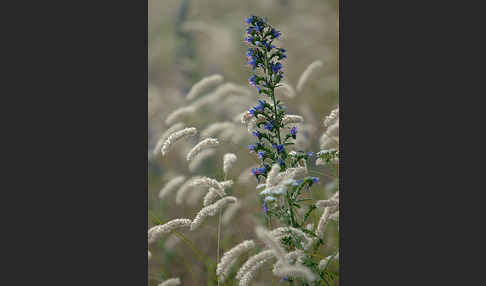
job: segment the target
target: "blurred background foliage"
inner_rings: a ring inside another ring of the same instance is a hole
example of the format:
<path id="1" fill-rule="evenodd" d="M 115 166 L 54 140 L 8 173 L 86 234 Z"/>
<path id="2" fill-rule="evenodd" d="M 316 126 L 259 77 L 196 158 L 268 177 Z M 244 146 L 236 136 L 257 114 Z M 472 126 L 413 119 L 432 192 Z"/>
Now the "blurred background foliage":
<path id="1" fill-rule="evenodd" d="M 288 108 L 288 113 L 302 115 L 308 125 L 299 133 L 306 151 L 319 151 L 319 138 L 325 129 L 321 122 L 338 103 L 338 0 L 251 0 L 247 1 L 221 0 L 150 0 L 148 4 L 148 66 L 149 70 L 148 115 L 149 130 L 148 135 L 149 171 L 148 182 L 149 226 L 176 218 L 193 218 L 202 206 L 202 198 L 195 194 L 184 205 L 176 205 L 174 195 L 162 200 L 158 199 L 158 193 L 167 181 L 177 175 L 206 175 L 223 181 L 222 158 L 227 151 L 238 155 L 238 161 L 232 173 L 235 184 L 229 192 L 243 201 L 243 205 L 229 225 L 223 227 L 222 250 L 227 250 L 243 240 L 255 238 L 254 227 L 263 223 L 263 211 L 255 189 L 256 181 L 245 183 L 237 179 L 241 173 L 258 160 L 248 152 L 246 145 L 253 141 L 250 134 L 238 143 L 225 141 L 216 149 L 217 153 L 208 159 L 194 172 L 190 172 L 185 157 L 188 150 L 198 142 L 196 137 L 176 145 L 163 159 L 159 154 L 154 156 L 152 152 L 158 138 L 170 127 L 165 124 L 165 118 L 173 111 L 188 104 L 185 97 L 192 85 L 208 75 L 222 74 L 226 82 L 231 82 L 247 87 L 250 73 L 246 57 L 247 46 L 243 41 L 245 34 L 244 19 L 251 13 L 266 17 L 272 25 L 282 32 L 282 39 L 276 44 L 287 50 L 288 59 L 284 63 L 285 80 L 295 88 L 299 77 L 308 65 L 318 59 L 325 64 L 312 78 L 303 91 L 294 98 L 279 97 Z M 216 285 L 211 270 L 211 262 L 216 263 L 217 218 L 212 218 L 195 232 L 184 231 L 180 232 L 195 245 L 203 255 L 202 262 L 191 248 L 174 234 L 151 248 L 152 258 L 149 264 L 149 285 L 156 285 L 168 277 L 180 277 L 183 285 Z M 229 121 L 237 114 L 256 104 L 257 96 L 255 91 L 251 98 L 227 100 L 204 108 L 194 115 L 184 119 L 185 126 L 195 126 L 200 131 L 214 122 Z M 321 182 L 312 188 L 315 199 L 327 198 L 337 187 L 335 171 L 321 167 L 310 166 L 314 176 L 320 177 Z M 261 271 L 252 285 L 277 285 L 280 281 L 271 275 L 271 268 Z M 338 246 L 337 225 L 330 225 L 328 243 L 322 254 L 327 255 Z M 227 283 L 224 285 L 237 285 L 237 281 Z M 320 217 L 316 213 L 314 221 Z"/>

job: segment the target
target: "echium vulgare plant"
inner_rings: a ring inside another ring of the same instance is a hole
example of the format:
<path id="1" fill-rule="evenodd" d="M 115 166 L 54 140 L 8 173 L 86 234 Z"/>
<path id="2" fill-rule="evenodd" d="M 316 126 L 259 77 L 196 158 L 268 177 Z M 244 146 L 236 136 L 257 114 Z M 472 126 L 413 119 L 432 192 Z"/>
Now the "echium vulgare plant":
<path id="1" fill-rule="evenodd" d="M 274 42 L 281 37 L 281 32 L 272 27 L 264 18 L 252 15 L 245 20 L 248 25 L 246 41 L 249 46 L 247 54 L 248 63 L 253 70 L 248 82 L 257 89 L 259 97 L 258 104 L 250 109 L 242 121 L 249 122 L 249 130 L 255 137 L 257 142 L 248 146 L 251 152 L 256 154 L 260 160 L 260 167 L 252 169 L 253 175 L 257 178 L 258 184 L 257 189 L 265 189 L 260 193 L 268 229 L 272 227 L 272 219 L 276 219 L 280 224 L 285 226 L 280 234 L 276 236 L 289 254 L 299 252 L 298 259 L 293 263 L 288 260 L 283 262 L 279 260 L 281 268 L 285 265 L 294 267 L 281 272 L 279 268 L 279 261 L 275 265 L 273 273 L 293 285 L 328 285 L 328 280 L 332 278 L 332 274 L 326 272 L 327 265 L 336 255 L 320 261 L 316 260 L 318 249 L 323 243 L 323 233 L 324 225 L 331 215 L 336 215 L 338 208 L 338 196 L 326 201 L 321 201 L 317 204 L 307 204 L 312 200 L 308 195 L 311 187 L 320 180 L 316 177 L 307 176 L 307 162 L 314 156 L 313 152 L 297 151 L 288 151 L 294 144 L 298 131 L 295 124 L 303 122 L 303 118 L 297 115 L 287 115 L 285 106 L 275 97 L 275 90 L 279 85 L 284 76 L 281 61 L 287 58 L 285 49 L 275 46 Z M 308 223 L 308 219 L 313 211 L 320 206 L 327 207 L 317 229 Z M 326 156 L 326 163 L 337 157 L 338 152 L 319 152 L 317 157 Z"/>

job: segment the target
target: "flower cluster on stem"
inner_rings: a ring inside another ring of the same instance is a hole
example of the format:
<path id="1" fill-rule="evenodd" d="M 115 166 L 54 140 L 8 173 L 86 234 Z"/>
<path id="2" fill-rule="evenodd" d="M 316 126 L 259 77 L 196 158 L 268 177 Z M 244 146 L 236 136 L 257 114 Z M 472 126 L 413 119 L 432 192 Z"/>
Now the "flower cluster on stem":
<path id="1" fill-rule="evenodd" d="M 307 176 L 303 178 L 295 178 L 297 171 L 303 169 L 307 172 L 307 160 L 314 156 L 314 152 L 294 151 L 288 150 L 288 146 L 293 145 L 298 133 L 296 125 L 304 120 L 301 116 L 286 114 L 286 107 L 275 97 L 275 88 L 279 87 L 281 81 L 284 76 L 282 61 L 287 58 L 285 49 L 276 46 L 275 41 L 280 38 L 281 33 L 270 25 L 264 18 L 252 15 L 245 20 L 248 25 L 246 30 L 247 36 L 245 40 L 249 46 L 247 54 L 248 62 L 252 72 L 248 83 L 257 89 L 259 98 L 257 105 L 250 108 L 247 114 L 249 118 L 245 120 L 251 128 L 252 135 L 256 138 L 256 142 L 248 146 L 249 150 L 259 158 L 260 165 L 251 170 L 260 185 L 266 189 L 260 193 L 267 223 L 274 217 L 292 230 L 279 236 L 281 242 L 285 247 L 285 251 L 316 251 L 323 242 L 322 237 L 315 230 L 306 228 L 311 213 L 318 207 L 313 203 L 303 203 L 312 200 L 303 196 L 315 183 L 319 183 L 319 178 Z M 323 271 L 319 271 L 317 263 L 313 261 L 312 257 L 305 255 L 302 263 L 319 276 L 316 285 L 325 280 Z M 307 208 L 303 215 L 299 216 L 296 208 Z M 322 159 L 323 154 L 318 153 L 316 157 Z M 287 281 L 294 281 L 289 277 L 283 277 Z M 312 250 L 308 247 L 314 244 Z M 294 233 L 301 233 L 300 237 Z"/>

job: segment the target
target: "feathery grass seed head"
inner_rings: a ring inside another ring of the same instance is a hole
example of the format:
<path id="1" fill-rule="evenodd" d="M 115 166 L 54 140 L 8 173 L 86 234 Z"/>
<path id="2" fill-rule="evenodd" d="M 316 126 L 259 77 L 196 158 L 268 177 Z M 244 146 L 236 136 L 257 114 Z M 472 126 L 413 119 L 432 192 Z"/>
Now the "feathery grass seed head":
<path id="1" fill-rule="evenodd" d="M 228 204 L 237 202 L 236 198 L 232 196 L 229 196 L 222 198 L 212 204 L 207 206 L 200 210 L 192 222 L 190 226 L 191 231 L 192 231 L 198 228 L 204 221 L 208 216 L 212 216 L 216 215 L 217 211 L 223 208 Z"/>
<path id="2" fill-rule="evenodd" d="M 169 181 L 160 191 L 159 194 L 159 199 L 163 199 L 177 188 L 181 186 L 185 180 L 187 178 L 184 176 L 177 176 Z"/>
<path id="3" fill-rule="evenodd" d="M 197 134 L 197 129 L 193 127 L 189 128 L 186 128 L 182 130 L 178 131 L 175 132 L 170 135 L 163 144 L 162 148 L 161 149 L 161 153 L 164 157 L 166 155 L 170 148 L 172 146 L 178 141 L 185 137 L 189 136 L 193 136 Z"/>
<path id="4" fill-rule="evenodd" d="M 223 76 L 218 74 L 216 74 L 204 78 L 192 86 L 186 98 L 187 100 L 191 100 L 195 98 L 210 88 L 223 82 Z"/>
<path id="5" fill-rule="evenodd" d="M 181 282 L 179 278 L 173 278 L 169 279 L 159 284 L 158 286 L 176 286 L 181 285 Z"/>
<path id="6" fill-rule="evenodd" d="M 162 225 L 158 225 L 153 227 L 148 230 L 148 243 L 150 244 L 156 241 L 162 237 L 162 236 L 171 232 L 172 230 L 185 227 L 189 227 L 191 223 L 191 219 L 174 219 Z"/>
<path id="7" fill-rule="evenodd" d="M 217 266 L 216 273 L 217 276 L 220 276 L 223 272 L 228 266 L 231 261 L 237 258 L 249 250 L 254 248 L 255 244 L 253 240 L 246 240 L 237 245 L 225 253 L 224 254 Z"/>
<path id="8" fill-rule="evenodd" d="M 200 142 L 190 150 L 186 157 L 187 161 L 191 161 L 196 155 L 204 149 L 216 146 L 217 145 L 219 145 L 219 141 L 217 139 L 213 138 L 206 138 Z"/>
<path id="9" fill-rule="evenodd" d="M 231 153 L 226 153 L 223 157 L 223 170 L 225 175 L 229 175 L 228 174 L 233 165 L 237 160 L 237 156 L 235 154 Z"/>
<path id="10" fill-rule="evenodd" d="M 296 89 L 298 93 L 302 92 L 306 84 L 314 73 L 316 73 L 323 65 L 322 61 L 318 60 L 313 62 L 304 70 L 304 71 L 299 78 Z"/>

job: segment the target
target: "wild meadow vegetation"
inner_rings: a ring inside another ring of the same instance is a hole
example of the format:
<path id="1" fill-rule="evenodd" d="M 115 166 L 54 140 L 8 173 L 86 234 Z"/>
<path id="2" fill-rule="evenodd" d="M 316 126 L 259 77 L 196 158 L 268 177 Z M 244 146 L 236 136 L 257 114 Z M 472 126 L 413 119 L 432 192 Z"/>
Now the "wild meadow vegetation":
<path id="1" fill-rule="evenodd" d="M 242 3 L 234 1 L 167 1 L 164 5 L 149 2 L 149 184 L 148 243 L 149 285 L 339 285 L 339 117 L 337 79 L 337 1 L 250 1 Z M 161 11 L 166 11 L 167 18 L 159 19 Z"/>

